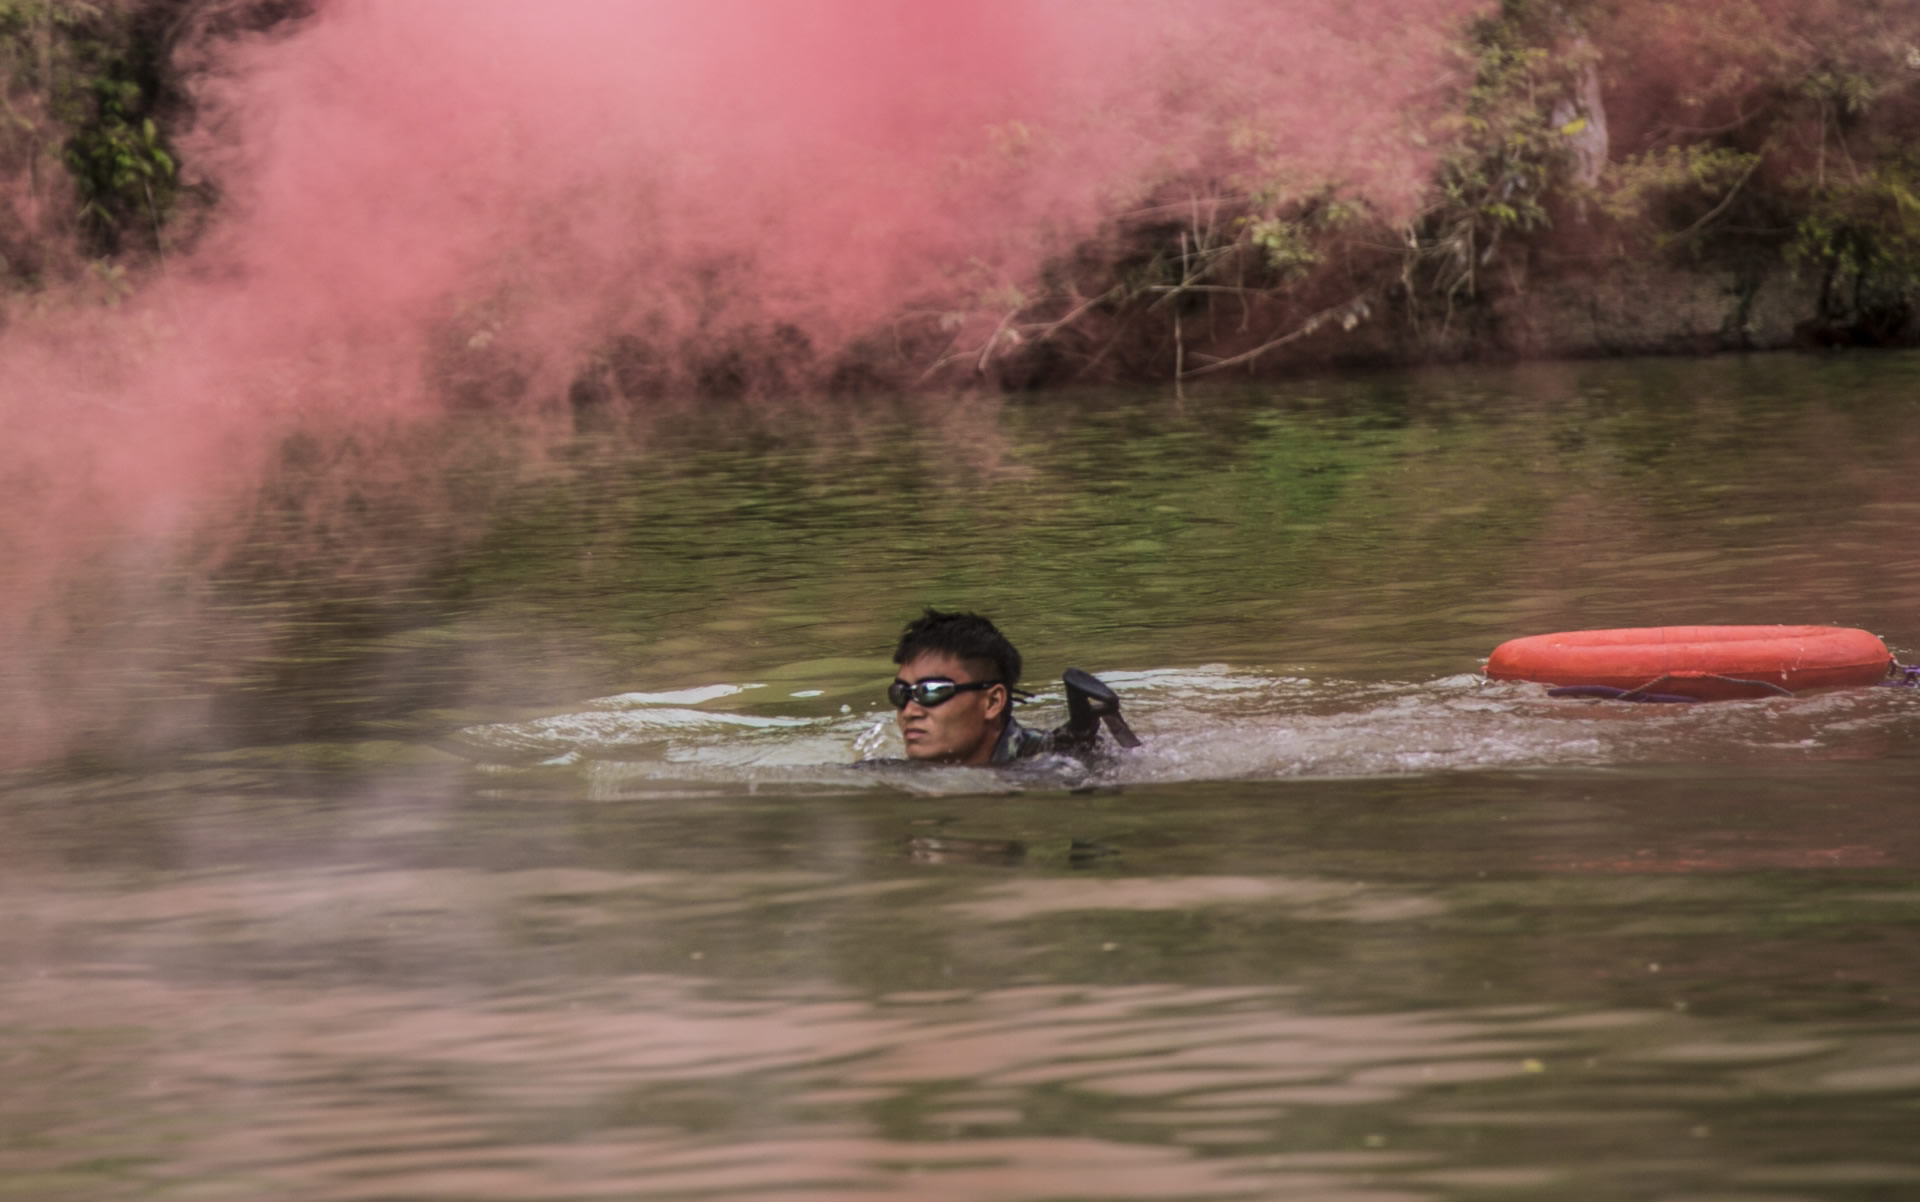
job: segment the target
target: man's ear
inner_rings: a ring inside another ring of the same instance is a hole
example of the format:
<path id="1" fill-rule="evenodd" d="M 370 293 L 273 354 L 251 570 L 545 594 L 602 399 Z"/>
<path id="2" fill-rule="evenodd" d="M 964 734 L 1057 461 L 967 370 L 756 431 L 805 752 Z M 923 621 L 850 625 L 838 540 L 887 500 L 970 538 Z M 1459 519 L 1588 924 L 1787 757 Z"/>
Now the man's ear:
<path id="1" fill-rule="evenodd" d="M 996 683 L 985 691 L 986 705 L 985 716 L 988 721 L 996 720 L 1007 713 L 1010 702 L 1010 693 L 1004 684 Z"/>

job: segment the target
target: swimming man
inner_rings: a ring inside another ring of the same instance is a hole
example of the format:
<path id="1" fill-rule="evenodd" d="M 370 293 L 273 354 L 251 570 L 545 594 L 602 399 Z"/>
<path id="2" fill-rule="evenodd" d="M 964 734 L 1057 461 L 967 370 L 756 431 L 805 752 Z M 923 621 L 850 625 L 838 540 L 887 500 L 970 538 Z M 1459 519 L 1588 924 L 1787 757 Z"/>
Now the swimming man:
<path id="1" fill-rule="evenodd" d="M 1021 655 L 988 619 L 969 613 L 929 610 L 906 626 L 893 657 L 899 668 L 888 692 L 910 760 L 971 765 L 1004 764 L 1057 750 L 1086 755 L 1097 745 L 1102 720 L 1122 746 L 1138 746 L 1138 741 L 1120 718 L 1118 698 L 1096 678 L 1075 668 L 1066 671 L 1070 721 L 1050 733 L 1026 730 L 1012 715 L 1022 665 Z"/>

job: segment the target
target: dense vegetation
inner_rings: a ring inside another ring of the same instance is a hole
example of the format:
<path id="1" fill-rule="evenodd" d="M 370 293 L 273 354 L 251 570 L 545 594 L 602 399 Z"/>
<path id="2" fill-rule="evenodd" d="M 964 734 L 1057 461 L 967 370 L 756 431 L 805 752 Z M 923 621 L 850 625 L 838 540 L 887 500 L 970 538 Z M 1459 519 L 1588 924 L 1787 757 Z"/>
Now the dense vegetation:
<path id="1" fill-rule="evenodd" d="M 1774 5 L 1752 0 L 1686 5 L 1643 0 L 1504 0 L 1466 30 L 1458 50 L 1464 82 L 1431 126 L 1434 167 L 1425 205 L 1410 217 L 1390 220 L 1337 180 L 1290 183 L 1285 166 L 1247 153 L 1214 180 L 1169 180 L 1158 205 L 1121 219 L 1007 327 L 1032 337 L 1003 357 L 1009 382 L 1111 374 L 1177 379 L 1276 362 L 1404 361 L 1485 356 L 1716 350 L 1805 344 L 1904 345 L 1920 338 L 1920 29 L 1920 6 L 1896 3 Z"/>
<path id="2" fill-rule="evenodd" d="M 1302 178 L 1242 131 L 1223 131 L 1208 177 L 1159 180 L 1150 202 L 1117 217 L 1027 290 L 951 296 L 875 341 L 817 362 L 794 335 L 732 338 L 721 350 L 653 346 L 629 330 L 589 355 L 576 404 L 665 388 L 718 392 L 794 386 L 796 362 L 819 381 L 849 386 L 979 377 L 1014 387 L 1103 379 L 1178 379 L 1306 362 L 1368 362 L 1821 344 L 1906 345 L 1920 337 L 1920 98 L 1920 6 L 1888 0 L 1732 0 L 1686 5 L 1656 0 L 1501 0 L 1460 34 L 1455 84 L 1422 119 L 1432 164 L 1423 208 L 1386 215 L 1348 180 Z M 0 0 L 0 288 L 18 298 L 54 289 L 115 301 L 144 268 L 189 242 L 220 199 L 178 149 L 196 119 L 193 85 L 224 37 L 292 22 L 308 11 L 302 0 Z"/>
<path id="3" fill-rule="evenodd" d="M 176 139 L 195 119 L 191 85 L 210 64 L 209 49 L 222 39 L 279 24 L 308 11 L 303 0 L 0 0 L 0 289 L 31 293 L 76 285 L 111 304 L 129 288 L 128 274 L 187 240 L 218 198 L 211 184 L 183 172 Z"/>

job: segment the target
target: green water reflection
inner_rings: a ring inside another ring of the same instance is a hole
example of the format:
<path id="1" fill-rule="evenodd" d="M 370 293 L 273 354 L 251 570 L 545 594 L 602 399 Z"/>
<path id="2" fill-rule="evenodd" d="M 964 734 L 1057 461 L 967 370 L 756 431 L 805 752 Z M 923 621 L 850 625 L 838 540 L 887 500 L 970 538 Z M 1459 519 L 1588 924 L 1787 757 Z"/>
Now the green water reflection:
<path id="1" fill-rule="evenodd" d="M 865 687 L 899 623 L 925 603 L 975 607 L 1004 623 L 1042 675 L 1071 660 L 1124 669 L 1215 662 L 1292 671 L 1419 678 L 1473 670 L 1492 645 L 1514 633 L 1567 627 L 1690 622 L 1816 621 L 1865 626 L 1912 647 L 1919 566 L 1906 549 L 1920 494 L 1914 475 L 1920 359 L 1871 361 L 1777 359 L 1541 367 L 1494 373 L 1432 373 L 1214 393 L 1177 404 L 1164 395 L 1096 395 L 868 405 L 827 414 L 720 411 L 581 440 L 534 472 L 476 471 L 461 502 L 483 505 L 484 527 L 437 513 L 386 527 L 378 494 L 359 519 L 366 573 L 342 581 L 325 555 L 311 561 L 311 588 L 338 595 L 278 640 L 287 658 L 387 679 L 425 682 L 438 703 L 564 701 L 588 694 L 745 680 L 802 681 L 831 695 Z M 316 670 L 272 679 L 313 710 Z M 377 688 L 338 699 L 360 716 L 386 708 Z M 265 543 L 308 547 L 306 513 Z M 264 603 L 244 589 L 232 601 L 251 624 Z M 493 658 L 492 673 L 473 669 L 476 648 Z M 423 539 L 420 526 L 462 528 Z"/>

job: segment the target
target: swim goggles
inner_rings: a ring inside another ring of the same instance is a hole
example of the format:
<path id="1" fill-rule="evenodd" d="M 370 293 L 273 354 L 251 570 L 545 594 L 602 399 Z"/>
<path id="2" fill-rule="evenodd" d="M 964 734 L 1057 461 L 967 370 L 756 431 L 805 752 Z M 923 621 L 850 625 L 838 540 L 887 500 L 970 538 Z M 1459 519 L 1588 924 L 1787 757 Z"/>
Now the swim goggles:
<path id="1" fill-rule="evenodd" d="M 1002 682 L 991 681 L 957 682 L 942 678 L 927 678 L 912 684 L 896 679 L 888 687 L 887 696 L 894 709 L 903 709 L 910 699 L 927 708 L 932 708 L 945 703 L 961 692 L 987 689 Z"/>

